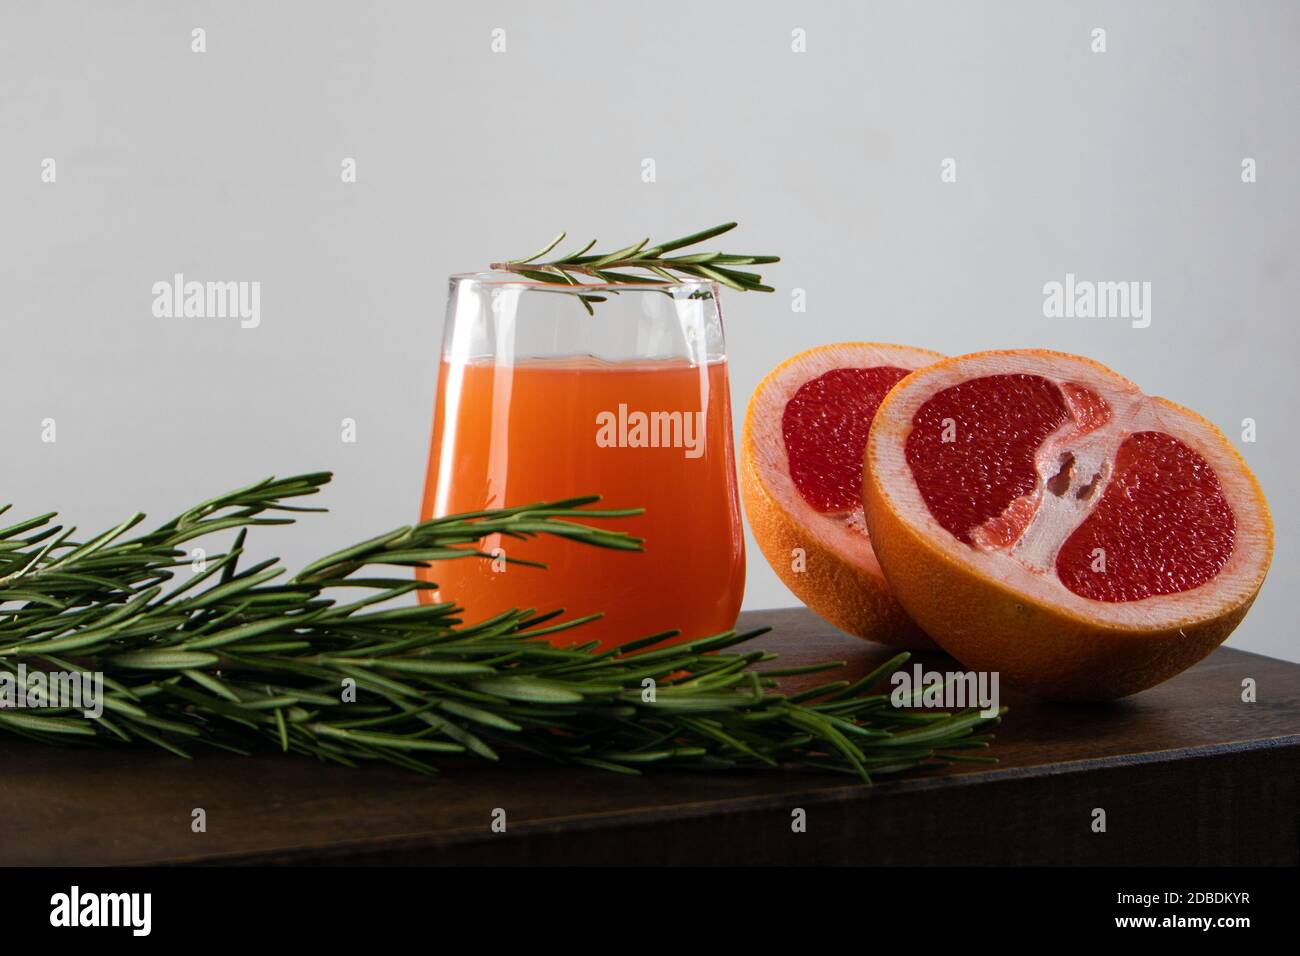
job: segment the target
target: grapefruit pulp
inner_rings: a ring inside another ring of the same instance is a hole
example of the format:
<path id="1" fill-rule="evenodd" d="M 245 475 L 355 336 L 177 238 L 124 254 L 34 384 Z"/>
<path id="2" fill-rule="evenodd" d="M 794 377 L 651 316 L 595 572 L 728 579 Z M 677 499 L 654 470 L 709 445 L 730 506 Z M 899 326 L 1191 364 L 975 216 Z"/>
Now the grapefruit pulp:
<path id="1" fill-rule="evenodd" d="M 899 647 L 920 648 L 934 646 L 910 620 L 889 591 L 866 531 L 861 502 L 863 458 L 872 418 L 885 394 L 911 371 L 942 357 L 926 350 L 874 343 L 843 343 L 811 349 L 789 359 L 762 380 L 750 400 L 743 428 L 740 470 L 744 509 L 759 548 L 780 578 L 800 600 L 830 623 L 856 636 Z"/>
<path id="2" fill-rule="evenodd" d="M 1266 574 L 1272 556 L 1272 525 L 1264 495 L 1242 459 L 1215 426 L 1189 410 L 1141 392 L 1136 385 L 1089 359 L 1039 350 L 978 353 L 941 361 L 907 378 L 883 400 L 872 426 L 866 453 L 865 518 L 881 567 L 903 608 L 935 641 L 970 669 L 997 671 L 1009 682 L 1051 699 L 1117 698 L 1153 686 L 1200 660 L 1226 639 L 1247 612 Z"/>

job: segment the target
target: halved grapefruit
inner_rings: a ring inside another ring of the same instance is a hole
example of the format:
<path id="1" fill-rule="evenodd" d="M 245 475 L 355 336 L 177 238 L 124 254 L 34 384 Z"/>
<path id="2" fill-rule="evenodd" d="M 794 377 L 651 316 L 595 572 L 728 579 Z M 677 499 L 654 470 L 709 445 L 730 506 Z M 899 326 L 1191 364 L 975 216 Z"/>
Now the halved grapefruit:
<path id="1" fill-rule="evenodd" d="M 763 378 L 750 400 L 744 424 L 741 454 L 741 487 L 747 518 L 761 551 L 781 579 L 802 602 L 829 622 L 856 636 L 900 647 L 934 647 L 891 596 L 868 538 L 861 503 L 863 457 L 872 418 L 884 395 L 912 370 L 942 358 L 938 353 L 902 346 L 873 343 L 842 343 L 811 349 L 791 358 Z"/>
<path id="2" fill-rule="evenodd" d="M 925 631 L 968 668 L 1001 672 L 1002 678 L 1046 698 L 1094 699 L 1126 696 L 1164 681 L 1212 652 L 1242 620 L 1264 580 L 1272 555 L 1273 526 L 1262 490 L 1240 456 L 1215 426 L 1189 410 L 1141 392 L 1135 384 L 1091 360 L 1055 352 L 1030 350 L 978 353 L 938 362 L 906 379 L 886 397 L 875 418 L 867 447 L 864 498 L 867 525 L 885 575 L 901 604 Z"/>

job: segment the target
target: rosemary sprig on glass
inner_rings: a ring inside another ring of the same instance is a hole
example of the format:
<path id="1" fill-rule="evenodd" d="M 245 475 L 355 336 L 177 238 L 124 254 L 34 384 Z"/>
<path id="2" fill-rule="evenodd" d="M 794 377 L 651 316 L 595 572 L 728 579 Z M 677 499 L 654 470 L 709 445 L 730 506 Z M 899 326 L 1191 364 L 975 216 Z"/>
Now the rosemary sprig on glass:
<path id="1" fill-rule="evenodd" d="M 739 291 L 775 291 L 763 283 L 761 274 L 736 267 L 780 262 L 778 256 L 703 252 L 669 256 L 670 252 L 698 244 L 734 229 L 738 223 L 730 222 L 667 242 L 651 245 L 648 238 L 608 253 L 592 252 L 597 240 L 557 259 L 538 261 L 551 252 L 567 237 L 562 231 L 544 247 L 529 257 L 490 264 L 493 270 L 512 272 L 534 281 L 571 288 L 565 290 L 577 295 L 590 312 L 592 302 L 606 301 L 604 296 L 582 291 L 583 279 L 606 285 L 630 284 L 645 285 L 677 283 L 684 277 L 709 280 Z M 640 270 L 650 275 L 628 274 L 625 269 Z"/>
<path id="2" fill-rule="evenodd" d="M 0 529 L 0 670 L 101 671 L 105 677 L 104 715 L 95 720 L 58 709 L 0 709 L 0 729 L 49 744 L 148 743 L 186 757 L 196 745 L 247 753 L 266 745 L 350 766 L 376 760 L 431 774 L 440 755 L 467 754 L 494 761 L 512 753 L 632 774 L 653 764 L 696 769 L 801 766 L 869 776 L 976 757 L 995 718 L 898 710 L 872 688 L 907 658 L 901 654 L 861 680 L 832 682 L 792 696 L 777 693 L 777 677 L 840 667 L 840 661 L 784 670 L 762 667 L 775 656 L 761 651 L 727 651 L 759 634 L 730 632 L 685 644 L 656 648 L 672 634 L 648 636 L 602 653 L 595 643 L 567 643 L 566 632 L 586 621 L 554 622 L 560 611 L 516 610 L 468 627 L 454 603 L 403 605 L 396 600 L 436 585 L 365 568 L 412 568 L 431 560 L 492 558 L 475 547 L 489 533 L 521 538 L 550 533 L 587 546 L 636 550 L 640 539 L 572 520 L 628 516 L 636 511 L 596 510 L 592 497 L 447 517 L 396 529 L 320 559 L 285 581 L 277 558 L 245 564 L 248 528 L 294 521 L 284 513 L 319 510 L 284 503 L 317 492 L 330 475 L 319 473 L 263 482 L 208 500 L 148 533 L 127 538 L 143 514 L 80 543 L 48 513 Z M 237 528 L 234 544 L 179 584 L 172 575 L 191 561 L 181 544 Z M 356 688 L 355 701 L 345 702 L 348 681 Z"/>

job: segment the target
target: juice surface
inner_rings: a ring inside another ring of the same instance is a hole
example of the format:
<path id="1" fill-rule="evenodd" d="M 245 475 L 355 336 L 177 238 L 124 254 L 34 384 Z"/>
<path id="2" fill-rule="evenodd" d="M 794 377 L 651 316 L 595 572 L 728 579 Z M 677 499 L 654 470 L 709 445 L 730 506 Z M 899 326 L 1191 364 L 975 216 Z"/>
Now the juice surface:
<path id="1" fill-rule="evenodd" d="M 603 619 L 555 636 L 557 643 L 598 639 L 607 646 L 667 629 L 679 629 L 684 640 L 731 629 L 740 606 L 744 579 L 744 550 L 735 480 L 728 379 L 725 362 L 694 366 L 683 360 L 640 360 L 624 363 L 568 358 L 528 360 L 513 365 L 441 363 L 422 518 L 592 494 L 602 495 L 598 507 L 643 507 L 643 516 L 590 522 L 645 538 L 645 552 L 617 552 L 546 537 L 523 542 L 497 536 L 484 540 L 483 551 L 503 548 L 508 556 L 546 562 L 546 570 L 471 558 L 436 563 L 418 575 L 441 586 L 425 600 L 451 600 L 467 609 L 463 619 L 472 623 L 510 608 L 565 609 L 564 619 L 602 611 Z"/>

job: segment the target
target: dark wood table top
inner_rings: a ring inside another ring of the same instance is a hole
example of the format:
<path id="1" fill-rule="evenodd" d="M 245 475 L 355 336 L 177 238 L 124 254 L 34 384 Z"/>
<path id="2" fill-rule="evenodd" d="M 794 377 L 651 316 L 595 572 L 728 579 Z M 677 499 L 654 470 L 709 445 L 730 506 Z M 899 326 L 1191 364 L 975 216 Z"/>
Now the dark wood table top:
<path id="1" fill-rule="evenodd" d="M 353 770 L 275 754 L 246 758 L 206 752 L 190 762 L 145 749 L 65 750 L 0 738 L 0 864 L 140 864 L 204 862 L 345 863 L 697 863 L 1295 863 L 1300 856 L 1300 666 L 1225 648 L 1192 669 L 1143 695 L 1104 705 L 1049 705 L 1002 690 L 1010 712 L 996 732 L 996 766 L 962 765 L 865 787 L 842 776 L 789 772 L 722 774 L 652 772 L 637 777 L 511 761 L 502 766 L 462 761 L 437 780 L 379 766 Z M 781 653 L 784 665 L 843 658 L 857 675 L 889 656 L 888 650 L 842 635 L 804 609 L 745 613 L 741 625 L 774 627 L 753 644 Z M 795 807 L 807 814 L 807 831 L 795 834 L 789 823 Z M 927 666 L 951 670 L 957 665 L 940 655 L 920 655 Z M 191 831 L 193 809 L 206 810 L 207 833 Z M 1243 679 L 1256 681 L 1258 701 L 1242 702 Z M 496 810 L 505 810 L 506 832 L 493 832 L 490 825 Z M 1106 811 L 1106 832 L 1095 831 L 1096 809 Z"/>

